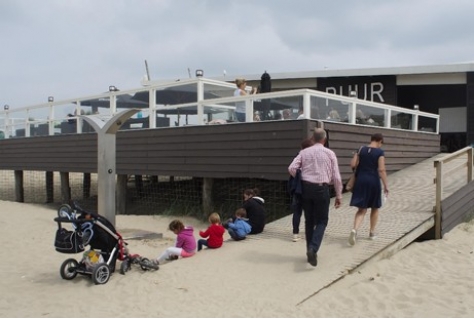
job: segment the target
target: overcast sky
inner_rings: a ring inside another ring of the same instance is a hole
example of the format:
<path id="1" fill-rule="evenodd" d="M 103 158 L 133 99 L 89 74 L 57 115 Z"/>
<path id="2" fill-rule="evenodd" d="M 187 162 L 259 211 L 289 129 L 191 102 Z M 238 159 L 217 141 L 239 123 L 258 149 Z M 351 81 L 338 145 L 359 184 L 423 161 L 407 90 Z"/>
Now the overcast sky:
<path id="1" fill-rule="evenodd" d="M 0 32 L 1 36 L 0 63 L 0 105 L 8 104 L 13 108 L 46 102 L 50 94 L 58 100 L 102 93 L 111 85 L 124 89 L 138 88 L 145 71 L 144 60 L 148 61 L 152 80 L 188 78 L 188 67 L 194 75 L 195 69 L 203 69 L 206 77 L 221 76 L 225 69 L 228 76 L 251 74 L 310 71 L 329 69 L 343 69 L 464 63 L 474 61 L 474 0 L 329 0 L 325 1 L 313 0 L 241 0 L 237 1 L 207 0 L 0 0 Z"/>

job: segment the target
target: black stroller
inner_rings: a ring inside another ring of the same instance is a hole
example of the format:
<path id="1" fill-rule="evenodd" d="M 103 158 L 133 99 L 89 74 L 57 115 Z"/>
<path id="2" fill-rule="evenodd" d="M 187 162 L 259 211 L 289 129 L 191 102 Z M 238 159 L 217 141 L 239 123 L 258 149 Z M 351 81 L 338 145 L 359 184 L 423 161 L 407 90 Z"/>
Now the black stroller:
<path id="1" fill-rule="evenodd" d="M 130 254 L 127 247 L 127 243 L 123 239 L 121 235 L 116 231 L 114 226 L 104 217 L 95 213 L 86 211 L 79 206 L 74 200 L 71 205 L 65 204 L 61 205 L 58 211 L 58 217 L 53 220 L 58 223 L 58 228 L 55 239 L 55 247 L 58 252 L 69 254 L 74 254 L 84 252 L 87 245 L 90 245 L 90 250 L 84 253 L 83 258 L 79 261 L 73 258 L 66 259 L 61 266 L 60 271 L 61 277 L 66 280 L 72 280 L 79 274 L 91 276 L 94 284 L 103 284 L 107 283 L 111 275 L 115 270 L 116 259 L 122 261 L 119 273 L 124 274 L 130 269 L 132 264 L 139 264 L 142 270 L 158 270 L 158 266 L 154 264 L 148 259 L 135 254 Z M 73 229 L 69 230 L 63 227 L 61 223 L 70 223 Z"/>

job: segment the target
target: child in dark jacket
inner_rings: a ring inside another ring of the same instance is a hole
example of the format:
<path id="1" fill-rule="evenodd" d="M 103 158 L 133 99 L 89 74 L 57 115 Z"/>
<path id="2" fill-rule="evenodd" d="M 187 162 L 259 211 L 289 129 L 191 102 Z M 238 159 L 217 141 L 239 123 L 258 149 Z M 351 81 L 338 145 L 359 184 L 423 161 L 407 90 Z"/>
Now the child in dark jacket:
<path id="1" fill-rule="evenodd" d="M 266 215 L 264 205 L 264 199 L 258 196 L 260 191 L 257 189 L 246 189 L 243 194 L 244 202 L 242 206 L 246 212 L 246 216 L 251 227 L 251 231 L 250 234 L 259 234 L 264 230 L 265 224 Z"/>
<path id="2" fill-rule="evenodd" d="M 246 217 L 246 213 L 245 209 L 241 208 L 238 208 L 235 213 L 235 218 L 233 222 L 231 218 L 226 225 L 228 230 L 228 232 L 232 239 L 236 240 L 237 241 L 245 239 L 247 235 L 251 232 L 251 227 L 248 222 L 243 219 Z"/>
<path id="3" fill-rule="evenodd" d="M 175 234 L 177 235 L 175 246 L 167 248 L 157 259 L 152 261 L 155 265 L 159 265 L 161 263 L 165 260 L 177 259 L 179 256 L 184 257 L 190 257 L 195 254 L 196 246 L 196 241 L 193 232 L 193 226 L 186 226 L 179 220 L 173 220 L 169 225 L 169 229 Z"/>
<path id="4" fill-rule="evenodd" d="M 198 252 L 205 246 L 209 248 L 218 248 L 222 246 L 223 242 L 223 236 L 225 232 L 225 228 L 221 224 L 220 217 L 218 213 L 212 213 L 209 217 L 209 221 L 210 225 L 206 231 L 199 231 L 199 235 L 204 238 L 209 238 L 207 239 L 199 239 L 197 243 L 198 247 Z"/>

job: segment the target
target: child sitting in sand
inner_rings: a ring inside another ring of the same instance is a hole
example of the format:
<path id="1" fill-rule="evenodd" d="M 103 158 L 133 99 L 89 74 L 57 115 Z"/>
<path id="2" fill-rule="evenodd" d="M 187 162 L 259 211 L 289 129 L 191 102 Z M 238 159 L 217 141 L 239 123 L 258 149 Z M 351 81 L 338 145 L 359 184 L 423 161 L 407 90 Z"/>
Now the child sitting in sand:
<path id="1" fill-rule="evenodd" d="M 198 252 L 205 246 L 209 248 L 218 248 L 222 246 L 223 242 L 223 236 L 225 232 L 224 228 L 221 224 L 220 217 L 218 213 L 212 213 L 209 217 L 209 221 L 210 225 L 206 231 L 200 231 L 199 234 L 202 238 L 209 238 L 207 239 L 199 239 L 197 243 L 198 247 Z"/>
<path id="2" fill-rule="evenodd" d="M 152 260 L 154 265 L 158 265 L 165 260 L 171 260 L 176 259 L 180 256 L 184 258 L 193 256 L 195 254 L 196 246 L 196 241 L 193 232 L 193 226 L 185 226 L 181 221 L 176 219 L 169 224 L 169 228 L 173 233 L 177 235 L 175 246 L 167 248 L 156 260 Z"/>
<path id="3" fill-rule="evenodd" d="M 251 227 L 249 223 L 245 220 L 246 214 L 246 210 L 243 208 L 238 208 L 235 213 L 235 220 L 229 219 L 226 225 L 226 227 L 231 238 L 237 241 L 245 239 L 247 235 L 251 232 Z"/>

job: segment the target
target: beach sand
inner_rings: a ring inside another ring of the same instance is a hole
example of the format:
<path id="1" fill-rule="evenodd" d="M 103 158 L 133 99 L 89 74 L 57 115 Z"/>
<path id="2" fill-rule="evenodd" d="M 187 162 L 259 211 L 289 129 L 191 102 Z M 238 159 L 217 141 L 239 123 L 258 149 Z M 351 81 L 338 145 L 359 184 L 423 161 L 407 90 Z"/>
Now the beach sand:
<path id="1" fill-rule="evenodd" d="M 0 201 L 0 242 L 2 246 L 0 316 L 5 317 L 474 317 L 474 223 L 461 224 L 440 240 L 414 243 L 387 259 L 369 264 L 310 297 L 304 291 L 311 291 L 312 273 L 327 271 L 328 262 L 312 267 L 306 264 L 304 241 L 294 243 L 290 241 L 290 228 L 288 238 L 251 241 L 246 243 L 226 241 L 219 250 L 203 250 L 191 258 L 181 259 L 162 265 L 158 271 L 143 271 L 135 264 L 125 276 L 115 272 L 106 285 L 94 285 L 90 278 L 79 275 L 72 281 L 62 280 L 58 271 L 63 261 L 73 256 L 80 260 L 80 255 L 67 255 L 56 252 L 53 243 L 57 227 L 53 219 L 57 215 L 55 210 L 39 205 Z M 118 230 L 136 229 L 163 233 L 163 239 L 128 240 L 130 251 L 146 257 L 156 257 L 168 246 L 173 245 L 175 237 L 166 227 L 173 218 L 169 216 L 120 216 L 116 217 Z M 191 218 L 183 218 L 185 223 L 194 227 L 197 240 L 199 229 L 205 229 L 208 225 Z M 284 255 L 279 250 L 283 247 L 294 247 L 294 254 Z M 337 264 L 338 256 L 326 253 L 325 257 Z M 307 279 L 304 284 L 294 285 L 301 276 Z M 259 245 L 259 250 L 253 249 L 253 245 Z"/>

